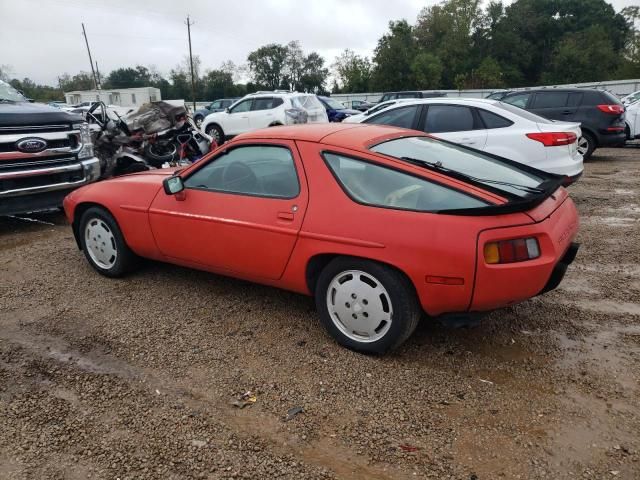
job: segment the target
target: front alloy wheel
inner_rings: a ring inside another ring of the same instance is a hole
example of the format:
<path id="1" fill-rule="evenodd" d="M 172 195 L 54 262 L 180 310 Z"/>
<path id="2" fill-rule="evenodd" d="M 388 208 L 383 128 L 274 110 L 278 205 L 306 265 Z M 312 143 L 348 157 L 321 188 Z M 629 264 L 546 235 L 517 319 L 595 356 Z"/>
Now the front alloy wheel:
<path id="1" fill-rule="evenodd" d="M 110 277 L 119 277 L 126 273 L 136 266 L 138 258 L 128 247 L 116 221 L 108 211 L 100 207 L 91 207 L 84 212 L 80 218 L 77 231 L 85 256 L 92 267 L 101 274 Z"/>

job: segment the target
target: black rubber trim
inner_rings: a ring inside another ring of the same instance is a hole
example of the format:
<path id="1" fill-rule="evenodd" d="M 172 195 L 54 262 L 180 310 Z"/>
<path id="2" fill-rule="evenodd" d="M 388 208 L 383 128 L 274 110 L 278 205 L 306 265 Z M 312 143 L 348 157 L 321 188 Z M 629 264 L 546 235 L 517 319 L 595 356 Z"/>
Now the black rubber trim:
<path id="1" fill-rule="evenodd" d="M 556 265 L 553 270 L 549 280 L 545 286 L 538 295 L 544 294 L 555 289 L 559 286 L 563 279 L 569 266 L 575 259 L 581 244 L 573 242 L 569 247 L 562 258 Z"/>

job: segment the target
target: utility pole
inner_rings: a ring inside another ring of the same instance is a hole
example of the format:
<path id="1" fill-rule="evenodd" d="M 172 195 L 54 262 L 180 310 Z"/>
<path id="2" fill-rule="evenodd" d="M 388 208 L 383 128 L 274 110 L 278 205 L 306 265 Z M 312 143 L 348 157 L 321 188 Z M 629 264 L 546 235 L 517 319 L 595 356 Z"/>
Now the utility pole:
<path id="1" fill-rule="evenodd" d="M 96 75 L 98 84 L 101 88 L 101 81 L 100 72 L 98 67 L 98 63 L 96 60 L 95 65 Z"/>
<path id="2" fill-rule="evenodd" d="M 188 28 L 189 55 L 190 60 L 191 80 L 192 99 L 193 105 L 193 112 L 197 111 L 196 110 L 195 87 L 195 82 L 193 61 L 191 40 L 190 27 L 195 22 L 191 22 L 189 16 L 187 16 L 186 24 Z"/>
<path id="3" fill-rule="evenodd" d="M 85 27 L 83 22 L 82 24 L 83 34 L 84 36 L 87 49 L 90 61 L 91 68 L 94 80 L 94 84 L 96 89 L 99 89 L 99 84 L 94 67 L 89 45 L 87 37 Z"/>

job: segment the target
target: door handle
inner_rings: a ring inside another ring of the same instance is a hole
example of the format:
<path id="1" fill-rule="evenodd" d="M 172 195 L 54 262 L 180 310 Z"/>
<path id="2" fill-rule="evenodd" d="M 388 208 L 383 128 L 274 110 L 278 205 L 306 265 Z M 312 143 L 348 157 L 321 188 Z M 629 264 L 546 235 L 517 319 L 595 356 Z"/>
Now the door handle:
<path id="1" fill-rule="evenodd" d="M 569 115 L 573 113 L 572 111 L 566 110 L 561 113 L 564 115 Z"/>
<path id="2" fill-rule="evenodd" d="M 277 214 L 277 218 L 281 220 L 292 221 L 294 220 L 294 214 L 290 212 L 278 212 Z"/>

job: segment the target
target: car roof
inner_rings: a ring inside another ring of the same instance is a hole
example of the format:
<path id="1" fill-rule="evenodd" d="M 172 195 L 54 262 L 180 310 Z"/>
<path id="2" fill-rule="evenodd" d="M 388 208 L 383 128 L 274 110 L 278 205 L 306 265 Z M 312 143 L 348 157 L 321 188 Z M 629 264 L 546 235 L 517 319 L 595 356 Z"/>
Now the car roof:
<path id="1" fill-rule="evenodd" d="M 597 92 L 601 93 L 606 91 L 602 89 L 590 88 L 566 87 L 564 88 L 532 88 L 521 90 L 514 90 L 509 92 L 506 96 L 511 96 L 516 94 L 527 93 L 554 92 L 566 93 L 587 92 Z"/>
<path id="2" fill-rule="evenodd" d="M 272 139 L 306 141 L 326 144 L 340 147 L 367 150 L 370 146 L 390 139 L 409 136 L 428 136 L 423 132 L 408 130 L 403 128 L 381 125 L 333 123 L 323 123 L 321 124 L 312 124 L 285 126 L 272 127 L 241 134 L 235 137 L 232 143 L 238 140 L 249 140 Z"/>
<path id="3" fill-rule="evenodd" d="M 451 97 L 434 97 L 430 98 L 400 99 L 394 101 L 401 101 L 403 107 L 412 105 L 433 104 L 475 104 L 476 106 L 481 105 L 495 105 L 500 103 L 498 100 L 479 98 Z M 395 105 L 393 106 L 399 108 L 401 105 Z"/>

